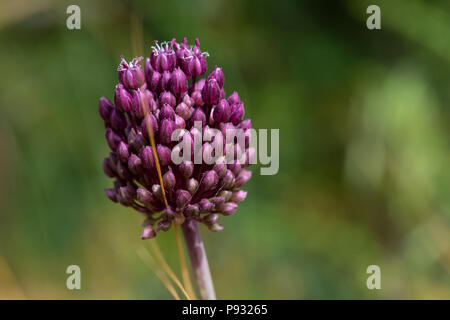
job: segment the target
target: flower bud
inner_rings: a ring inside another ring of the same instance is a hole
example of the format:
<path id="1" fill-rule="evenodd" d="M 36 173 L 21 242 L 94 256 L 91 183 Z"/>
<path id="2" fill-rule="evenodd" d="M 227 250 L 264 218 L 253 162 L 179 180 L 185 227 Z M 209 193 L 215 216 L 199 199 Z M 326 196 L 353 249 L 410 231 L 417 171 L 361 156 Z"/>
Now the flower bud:
<path id="1" fill-rule="evenodd" d="M 245 130 L 251 129 L 252 125 L 251 127 L 251 120 L 247 119 L 248 120 L 243 120 L 238 126 L 238 128 Z"/>
<path id="2" fill-rule="evenodd" d="M 225 203 L 225 197 L 221 196 L 217 196 L 210 199 L 210 200 L 215 206 L 219 206 L 224 203 Z"/>
<path id="3" fill-rule="evenodd" d="M 142 161 L 143 166 L 148 169 L 153 169 L 155 166 L 155 162 L 152 150 L 150 146 L 146 146 L 142 148 L 140 152 L 140 157 Z"/>
<path id="4" fill-rule="evenodd" d="M 213 114 L 212 114 L 214 122 L 217 124 L 229 121 L 231 109 L 227 101 L 228 100 L 222 99 L 214 109 Z"/>
<path id="5" fill-rule="evenodd" d="M 121 141 L 118 146 L 116 152 L 121 162 L 127 162 L 128 160 L 129 155 L 128 146 L 122 141 Z"/>
<path id="6" fill-rule="evenodd" d="M 227 170 L 225 175 L 222 179 L 222 184 L 224 189 L 229 189 L 233 187 L 235 180 L 233 173 L 229 170 Z"/>
<path id="7" fill-rule="evenodd" d="M 216 209 L 224 215 L 228 216 L 234 214 L 237 209 L 238 205 L 236 203 L 232 202 L 227 202 L 218 207 L 218 208 Z"/>
<path id="8" fill-rule="evenodd" d="M 140 158 L 137 155 L 133 154 L 129 157 L 128 162 L 128 167 L 132 174 L 133 173 L 134 175 L 138 175 L 142 173 L 142 162 Z"/>
<path id="9" fill-rule="evenodd" d="M 152 192 L 153 196 L 162 201 L 163 201 L 162 190 L 161 186 L 159 184 L 155 184 L 153 185 L 152 186 Z"/>
<path id="10" fill-rule="evenodd" d="M 221 224 L 217 223 L 215 223 L 211 225 L 208 225 L 208 227 L 211 231 L 215 232 L 219 232 L 223 230 L 224 228 Z"/>
<path id="11" fill-rule="evenodd" d="M 163 105 L 160 111 L 159 118 L 160 121 L 167 119 L 174 121 L 175 119 L 175 112 L 173 108 L 170 105 L 166 104 L 164 105 Z"/>
<path id="12" fill-rule="evenodd" d="M 188 120 L 190 115 L 189 110 L 190 108 L 183 102 L 181 102 L 176 108 L 175 110 L 177 115 L 178 115 L 184 119 L 184 120 Z"/>
<path id="13" fill-rule="evenodd" d="M 242 170 L 236 178 L 235 185 L 236 188 L 238 188 L 244 184 L 251 178 L 252 174 L 252 172 L 247 170 Z"/>
<path id="14" fill-rule="evenodd" d="M 120 187 L 118 192 L 123 200 L 124 200 L 128 203 L 132 203 L 134 200 L 135 193 L 135 189 L 129 185 L 125 185 L 127 186 Z"/>
<path id="15" fill-rule="evenodd" d="M 244 201 L 247 195 L 247 192 L 242 190 L 238 190 L 240 191 L 233 192 L 232 196 L 231 197 L 231 201 L 236 203 L 240 203 L 240 202 Z"/>
<path id="16" fill-rule="evenodd" d="M 185 94 L 184 98 L 183 96 L 183 101 L 181 101 L 189 107 L 189 108 L 194 106 L 195 102 L 193 98 L 192 98 L 187 94 Z"/>
<path id="17" fill-rule="evenodd" d="M 176 202 L 177 208 L 184 208 L 187 203 L 191 200 L 191 195 L 188 191 L 183 189 L 179 189 L 176 193 Z"/>
<path id="18" fill-rule="evenodd" d="M 213 169 L 218 175 L 218 176 L 220 179 L 224 177 L 226 173 L 227 169 L 227 165 L 226 164 L 223 156 L 217 160 L 215 165 L 214 165 Z"/>
<path id="19" fill-rule="evenodd" d="M 188 204 L 185 209 L 184 211 L 187 217 L 197 217 L 199 214 L 199 208 L 197 204 Z"/>
<path id="20" fill-rule="evenodd" d="M 160 84 L 162 76 L 160 72 L 155 71 L 151 74 L 151 78 L 148 80 L 149 82 L 150 89 L 154 92 L 158 92 L 160 89 Z"/>
<path id="21" fill-rule="evenodd" d="M 168 91 L 164 91 L 160 94 L 159 99 L 160 106 L 161 105 L 167 104 L 174 108 L 176 105 L 176 99 L 174 95 L 170 92 Z"/>
<path id="22" fill-rule="evenodd" d="M 194 164 L 190 161 L 183 161 L 179 166 L 179 170 L 180 172 L 186 179 L 192 176 L 194 169 Z"/>
<path id="23" fill-rule="evenodd" d="M 118 68 L 118 74 L 119 80 L 123 85 L 126 89 L 130 90 L 137 89 L 142 86 L 145 82 L 145 78 L 144 73 L 139 64 L 143 57 L 134 58 L 129 64 L 124 60 L 123 55 L 121 58 L 121 62 Z"/>
<path id="24" fill-rule="evenodd" d="M 117 196 L 115 190 L 116 189 L 104 189 L 105 192 L 107 196 L 111 201 L 116 202 L 117 202 Z"/>
<path id="25" fill-rule="evenodd" d="M 215 79 L 216 80 L 220 88 L 222 88 L 224 84 L 224 75 L 222 69 L 216 66 L 207 77 L 207 81 L 213 79 Z"/>
<path id="26" fill-rule="evenodd" d="M 242 103 L 235 105 L 231 115 L 230 117 L 230 121 L 235 125 L 239 124 L 243 119 L 245 112 L 245 111 L 244 107 Z"/>
<path id="27" fill-rule="evenodd" d="M 216 223 L 218 221 L 219 217 L 219 215 L 215 213 L 213 213 L 204 217 L 203 221 L 208 225 L 212 225 Z"/>
<path id="28" fill-rule="evenodd" d="M 157 233 L 156 231 L 152 225 L 149 225 L 145 227 L 141 235 L 141 239 L 145 240 L 146 239 L 150 239 L 156 237 Z"/>
<path id="29" fill-rule="evenodd" d="M 132 98 L 131 96 L 123 86 L 124 85 L 118 84 L 116 87 L 114 99 L 116 107 L 121 111 L 126 112 L 128 112 L 132 110 Z"/>
<path id="30" fill-rule="evenodd" d="M 148 113 L 149 107 L 148 98 L 147 94 L 142 91 L 140 89 L 133 91 L 132 100 L 132 109 L 136 117 L 140 119 L 144 118 L 145 113 L 145 109 Z"/>
<path id="31" fill-rule="evenodd" d="M 155 116 L 151 113 L 148 113 L 144 119 L 142 121 L 141 125 L 144 136 L 149 137 L 148 135 L 148 131 L 147 127 L 148 123 L 149 123 L 154 135 L 158 132 L 159 128 L 158 127 L 158 123 Z"/>
<path id="32" fill-rule="evenodd" d="M 176 125 L 174 121 L 166 119 L 165 119 L 163 120 L 162 121 L 161 128 L 159 137 L 161 142 L 167 144 L 169 144 L 173 141 L 171 139 L 173 131 L 177 130 L 176 129 Z"/>
<path id="33" fill-rule="evenodd" d="M 171 150 L 166 146 L 158 144 L 156 150 L 157 148 L 157 153 L 159 161 L 161 165 L 162 166 L 166 166 L 170 163 L 171 159 Z"/>
<path id="34" fill-rule="evenodd" d="M 109 121 L 111 112 L 114 108 L 114 107 L 111 101 L 108 99 L 104 97 L 101 97 L 99 103 L 99 111 L 100 115 L 104 121 Z"/>
<path id="35" fill-rule="evenodd" d="M 202 90 L 202 96 L 203 102 L 207 105 L 211 105 L 209 106 L 215 105 L 219 102 L 220 96 L 220 87 L 216 79 L 212 78 L 214 79 L 208 79 L 205 84 L 205 85 Z"/>
<path id="36" fill-rule="evenodd" d="M 219 197 L 220 196 L 224 198 L 226 202 L 230 201 L 230 200 L 232 196 L 232 192 L 230 191 L 224 191 L 226 190 L 222 191 L 219 193 Z"/>
<path id="37" fill-rule="evenodd" d="M 170 191 L 174 189 L 176 182 L 175 175 L 170 171 L 168 171 L 163 175 L 162 180 L 163 178 L 163 183 L 165 190 L 166 190 Z"/>
<path id="38" fill-rule="evenodd" d="M 168 71 L 164 71 L 162 74 L 160 81 L 160 90 L 165 91 L 169 91 L 170 89 L 170 83 L 172 75 L 171 72 Z"/>
<path id="39" fill-rule="evenodd" d="M 201 91 L 193 91 L 191 96 L 194 101 L 194 106 L 200 107 L 204 105 L 204 101 L 203 100 Z"/>
<path id="40" fill-rule="evenodd" d="M 107 128 L 105 134 L 107 142 L 112 151 L 114 151 L 118 148 L 117 147 L 121 140 L 122 141 L 120 137 L 110 128 Z"/>
<path id="41" fill-rule="evenodd" d="M 186 184 L 186 189 L 193 195 L 197 191 L 199 184 L 197 180 L 193 178 L 192 178 L 188 180 Z"/>
<path id="42" fill-rule="evenodd" d="M 121 178 L 124 180 L 131 180 L 132 178 L 132 176 L 128 169 L 126 165 L 125 165 L 120 162 L 118 162 L 117 165 L 117 172 L 120 178 Z"/>
<path id="43" fill-rule="evenodd" d="M 127 121 L 123 113 L 116 109 L 115 109 L 111 112 L 110 119 L 111 126 L 114 130 L 118 131 L 122 131 L 126 128 L 127 124 Z"/>
<path id="44" fill-rule="evenodd" d="M 154 197 L 151 192 L 146 189 L 142 188 L 138 188 L 136 191 L 136 194 L 137 200 L 146 206 L 151 206 L 153 205 L 155 200 Z"/>
<path id="45" fill-rule="evenodd" d="M 103 168 L 104 172 L 107 176 L 112 177 L 110 178 L 116 177 L 116 171 L 115 166 L 114 164 L 114 168 L 111 164 L 110 158 L 108 157 L 104 159 L 103 164 Z"/>
<path id="46" fill-rule="evenodd" d="M 237 92 L 233 92 L 228 98 L 227 100 L 230 105 L 232 105 L 236 104 L 241 103 L 240 97 L 239 96 Z"/>
<path id="47" fill-rule="evenodd" d="M 180 129 L 184 129 L 186 127 L 186 123 L 184 119 L 181 117 L 177 115 L 175 115 L 175 122 L 176 128 Z"/>
<path id="48" fill-rule="evenodd" d="M 198 202 L 200 213 L 207 213 L 212 212 L 212 211 L 214 208 L 214 204 L 207 199 L 201 199 L 199 203 Z"/>
<path id="49" fill-rule="evenodd" d="M 213 170 L 210 170 L 205 173 L 201 182 L 201 187 L 203 191 L 207 191 L 210 190 L 216 186 L 219 180 L 217 173 Z"/>
<path id="50" fill-rule="evenodd" d="M 172 72 L 171 83 L 171 91 L 176 94 L 181 94 L 187 91 L 187 81 L 186 76 L 183 71 L 179 68 L 177 68 Z"/>
<path id="51" fill-rule="evenodd" d="M 191 122 L 193 126 L 195 123 L 195 121 L 200 121 L 202 124 L 202 128 L 206 123 L 206 116 L 204 112 L 199 108 L 196 108 L 194 111 L 193 115 L 192 113 Z"/>

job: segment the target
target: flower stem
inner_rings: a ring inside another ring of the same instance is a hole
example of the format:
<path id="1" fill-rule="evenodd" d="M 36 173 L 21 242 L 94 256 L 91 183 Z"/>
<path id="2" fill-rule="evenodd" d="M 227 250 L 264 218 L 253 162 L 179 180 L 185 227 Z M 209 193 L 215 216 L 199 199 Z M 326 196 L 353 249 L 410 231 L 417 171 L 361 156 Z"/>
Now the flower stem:
<path id="1" fill-rule="evenodd" d="M 204 300 L 215 300 L 216 298 L 208 262 L 205 250 L 198 227 L 198 223 L 196 221 L 189 219 L 182 225 L 182 229 L 186 245 L 194 275 L 198 288 L 200 298 Z"/>

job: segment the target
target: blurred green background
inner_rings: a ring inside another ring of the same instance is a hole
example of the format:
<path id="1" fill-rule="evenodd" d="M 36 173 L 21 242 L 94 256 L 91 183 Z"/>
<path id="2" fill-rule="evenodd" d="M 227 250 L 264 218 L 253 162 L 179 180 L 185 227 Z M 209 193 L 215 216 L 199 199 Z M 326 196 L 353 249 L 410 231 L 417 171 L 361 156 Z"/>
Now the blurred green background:
<path id="1" fill-rule="evenodd" d="M 253 168 L 254 176 L 246 186 L 248 197 L 234 216 L 221 219 L 226 230 L 215 234 L 201 227 L 219 299 L 311 299 L 450 298 L 450 125 L 450 2 L 446 1 L 213 1 L 47 1 L 1 1 L 0 6 L 0 226 L 0 298 L 114 299 L 172 299 L 155 274 L 138 256 L 136 250 L 149 244 L 139 239 L 141 215 L 109 201 L 102 190 L 112 183 L 102 172 L 102 161 L 109 151 L 105 141 L 103 123 L 98 114 L 98 98 L 103 95 L 112 98 L 117 78 L 116 69 L 121 53 L 129 60 L 142 48 L 149 56 L 151 41 L 199 37 L 203 48 L 210 53 L 209 68 L 217 64 L 224 68 L 227 93 L 238 90 L 255 128 L 280 128 L 280 170 L 276 176 L 260 176 L 258 165 Z M 174 234 L 171 230 L 156 239 L 173 269 L 179 271 Z M 82 290 L 66 290 L 66 268 L 73 263 L 82 269 Z M 81 9 L 81 30 L 66 29 L 66 7 L 77 3 Z M 381 266 L 381 290 L 366 289 L 366 268 L 373 264 Z M 369 31 L 366 26 L 368 4 L 381 6 L 381 30 Z"/>

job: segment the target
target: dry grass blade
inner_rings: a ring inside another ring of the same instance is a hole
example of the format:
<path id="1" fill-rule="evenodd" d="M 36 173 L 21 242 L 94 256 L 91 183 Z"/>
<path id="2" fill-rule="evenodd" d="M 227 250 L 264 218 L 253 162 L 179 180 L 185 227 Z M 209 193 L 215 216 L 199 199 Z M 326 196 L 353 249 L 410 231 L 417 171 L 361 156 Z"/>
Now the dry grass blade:
<path id="1" fill-rule="evenodd" d="M 158 268 L 153 258 L 148 251 L 146 251 L 143 247 L 136 250 L 138 255 L 143 261 L 146 264 L 152 269 L 163 284 L 176 300 L 180 300 L 180 298 L 178 294 L 175 289 L 170 282 L 169 278 L 167 276 L 163 271 Z"/>

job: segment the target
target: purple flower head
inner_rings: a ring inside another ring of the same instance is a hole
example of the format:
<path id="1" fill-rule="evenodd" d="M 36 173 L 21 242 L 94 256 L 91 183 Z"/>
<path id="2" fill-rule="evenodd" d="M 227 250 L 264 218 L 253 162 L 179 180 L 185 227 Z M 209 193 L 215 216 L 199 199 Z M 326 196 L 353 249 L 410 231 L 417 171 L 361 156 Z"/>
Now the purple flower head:
<path id="1" fill-rule="evenodd" d="M 220 231 L 224 228 L 218 222 L 220 216 L 235 214 L 240 202 L 244 201 L 248 193 L 240 189 L 251 178 L 251 172 L 245 169 L 254 155 L 254 151 L 249 145 L 247 136 L 251 128 L 251 120 L 244 120 L 245 111 L 244 105 L 236 92 L 227 97 L 223 86 L 225 79 L 223 70 L 216 66 L 207 77 L 199 78 L 206 74 L 208 53 L 202 51 L 197 38 L 194 45 L 189 45 L 186 38 L 179 44 L 174 38 L 171 42 L 155 43 L 142 69 L 140 65 L 142 58 L 136 58 L 127 63 L 122 57 L 118 69 L 119 82 L 114 90 L 114 103 L 102 96 L 99 103 L 99 113 L 104 122 L 106 140 L 112 152 L 103 160 L 103 169 L 106 175 L 114 179 L 113 187 L 105 190 L 106 195 L 110 200 L 132 208 L 144 215 L 142 239 L 154 238 L 160 231 L 168 231 L 173 224 L 180 225 L 192 219 L 205 225 L 212 231 Z M 225 137 L 228 129 L 245 131 L 245 146 L 233 145 L 225 152 Z M 172 136 L 181 137 L 192 150 L 191 158 L 175 163 L 171 153 L 182 150 Z M 242 155 L 246 161 L 229 163 L 225 160 L 230 153 Z M 216 155 L 213 146 L 217 141 L 224 146 L 225 155 Z M 199 154 L 205 162 L 197 163 L 194 159 Z M 159 179 L 157 161 L 161 170 L 162 187 Z M 155 145 L 152 149 L 150 135 L 155 139 Z M 200 150 L 194 150 L 198 138 Z M 177 129 L 182 129 L 181 133 L 174 134 Z M 219 136 L 212 135 L 215 130 Z"/>

